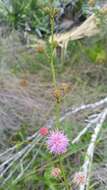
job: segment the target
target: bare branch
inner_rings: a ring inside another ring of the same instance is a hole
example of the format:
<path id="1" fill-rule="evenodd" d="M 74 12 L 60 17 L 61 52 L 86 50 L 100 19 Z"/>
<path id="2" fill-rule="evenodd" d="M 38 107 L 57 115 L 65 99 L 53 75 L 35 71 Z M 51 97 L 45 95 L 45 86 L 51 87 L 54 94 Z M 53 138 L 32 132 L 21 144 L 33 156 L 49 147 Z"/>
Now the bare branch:
<path id="1" fill-rule="evenodd" d="M 88 147 L 87 152 L 85 157 L 85 161 L 82 168 L 83 171 L 85 176 L 85 183 L 82 185 L 80 185 L 80 190 L 86 190 L 84 189 L 88 190 L 89 185 L 89 181 L 91 166 L 93 158 L 95 146 L 96 141 L 100 132 L 104 122 L 107 116 L 107 107 L 101 114 L 99 118 L 98 116 L 98 121 L 96 126 L 94 130 L 94 134 L 93 132 L 90 143 Z"/>

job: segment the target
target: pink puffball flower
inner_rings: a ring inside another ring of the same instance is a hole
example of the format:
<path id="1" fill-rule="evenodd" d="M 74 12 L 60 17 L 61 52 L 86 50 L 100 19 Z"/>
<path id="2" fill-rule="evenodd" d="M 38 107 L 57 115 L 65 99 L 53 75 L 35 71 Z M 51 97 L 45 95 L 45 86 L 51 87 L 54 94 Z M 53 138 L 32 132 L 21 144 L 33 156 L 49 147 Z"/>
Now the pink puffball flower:
<path id="1" fill-rule="evenodd" d="M 44 127 L 40 128 L 39 132 L 41 136 L 45 136 L 48 135 L 48 128 Z"/>
<path id="2" fill-rule="evenodd" d="M 83 172 L 78 172 L 76 173 L 75 173 L 73 181 L 75 184 L 79 186 L 79 185 L 83 185 L 85 182 L 86 177 L 85 176 Z"/>
<path id="3" fill-rule="evenodd" d="M 61 172 L 60 168 L 53 168 L 51 172 L 51 176 L 56 178 L 60 176 Z"/>
<path id="4" fill-rule="evenodd" d="M 55 130 L 57 131 L 51 131 L 49 136 L 48 137 L 47 142 L 47 146 L 50 152 L 58 155 L 62 154 L 66 152 L 69 144 L 69 141 L 66 135 L 61 131 Z"/>

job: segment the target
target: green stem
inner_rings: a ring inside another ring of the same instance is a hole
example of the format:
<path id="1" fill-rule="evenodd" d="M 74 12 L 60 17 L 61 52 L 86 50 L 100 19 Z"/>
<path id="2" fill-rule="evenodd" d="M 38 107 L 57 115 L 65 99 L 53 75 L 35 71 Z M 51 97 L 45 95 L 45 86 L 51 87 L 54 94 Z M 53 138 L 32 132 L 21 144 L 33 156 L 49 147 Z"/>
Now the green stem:
<path id="1" fill-rule="evenodd" d="M 59 156 L 59 161 L 62 174 L 64 180 L 64 184 L 66 188 L 66 190 L 73 190 L 69 188 L 69 185 L 65 174 L 63 164 L 61 158 Z"/>
<path id="2" fill-rule="evenodd" d="M 54 16 L 52 15 L 50 19 L 51 25 L 51 60 L 50 58 L 51 70 L 52 74 L 53 84 L 56 90 L 57 85 L 56 82 L 56 76 L 54 64 Z M 60 116 L 60 102 L 57 102 L 56 105 L 56 111 L 55 109 L 56 113 L 56 127 L 59 128 L 60 128 L 60 124 L 59 120 Z M 62 161 L 59 156 L 59 160 L 62 173 L 64 181 L 64 184 L 66 188 L 66 190 L 69 190 L 69 185 L 67 181 L 63 166 Z M 52 11 L 53 13 L 53 10 Z"/>
<path id="3" fill-rule="evenodd" d="M 52 15 L 50 19 L 51 25 L 51 61 L 50 59 L 51 68 L 53 83 L 54 87 L 56 88 L 56 74 L 54 64 L 54 18 Z"/>
<path id="4" fill-rule="evenodd" d="M 55 49 L 54 44 L 54 20 L 53 9 L 52 7 L 51 12 L 52 14 L 50 18 L 51 26 L 51 54 L 50 61 L 51 67 L 52 77 L 53 85 L 55 89 L 57 88 L 56 75 L 54 63 L 54 53 Z M 60 103 L 56 103 L 55 109 L 56 115 L 56 127 L 59 128 L 60 128 L 60 124 L 59 120 L 60 116 Z"/>

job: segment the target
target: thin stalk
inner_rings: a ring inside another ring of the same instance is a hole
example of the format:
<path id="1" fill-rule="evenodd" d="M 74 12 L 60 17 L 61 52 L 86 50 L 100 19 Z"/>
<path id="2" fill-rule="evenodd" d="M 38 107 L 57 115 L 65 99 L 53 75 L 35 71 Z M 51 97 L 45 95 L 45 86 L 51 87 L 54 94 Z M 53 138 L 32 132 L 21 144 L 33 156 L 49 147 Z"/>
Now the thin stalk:
<path id="1" fill-rule="evenodd" d="M 56 88 L 56 75 L 54 63 L 54 16 L 51 16 L 50 20 L 51 24 L 51 55 L 50 62 L 51 66 L 52 78 L 54 87 Z"/>
<path id="2" fill-rule="evenodd" d="M 52 7 L 51 12 L 52 15 L 50 16 L 51 28 L 51 54 L 50 61 L 51 67 L 52 77 L 54 88 L 57 89 L 56 79 L 56 75 L 54 63 L 54 49 L 55 51 L 54 42 L 54 18 L 53 11 L 54 11 Z M 60 102 L 56 102 L 55 108 L 56 118 L 56 128 L 60 129 L 58 128 L 60 128 L 60 124 L 59 120 L 60 116 Z M 64 184 L 66 188 L 66 190 L 70 190 L 69 186 L 64 170 L 63 166 L 62 161 L 59 156 L 60 169 L 61 168 L 62 173 L 64 181 Z"/>
<path id="3" fill-rule="evenodd" d="M 59 161 L 62 174 L 64 180 L 64 184 L 66 188 L 66 190 L 73 190 L 69 188 L 69 185 L 65 174 L 63 164 L 61 158 L 59 156 Z"/>
<path id="4" fill-rule="evenodd" d="M 51 9 L 52 15 L 50 16 L 51 30 L 51 50 L 50 63 L 51 67 L 52 77 L 53 85 L 55 89 L 57 88 L 56 75 L 56 73 L 54 63 L 54 53 L 55 49 L 54 44 L 54 21 L 53 8 Z M 60 128 L 60 124 L 59 120 L 60 116 L 60 103 L 57 102 L 55 106 L 56 120 L 56 127 L 59 128 Z"/>

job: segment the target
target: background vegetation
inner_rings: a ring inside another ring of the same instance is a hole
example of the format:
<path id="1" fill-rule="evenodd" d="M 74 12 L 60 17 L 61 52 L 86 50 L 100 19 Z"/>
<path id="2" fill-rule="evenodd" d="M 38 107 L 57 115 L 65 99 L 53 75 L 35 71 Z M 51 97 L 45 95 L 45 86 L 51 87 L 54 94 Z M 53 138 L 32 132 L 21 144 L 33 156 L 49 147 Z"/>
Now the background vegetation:
<path id="1" fill-rule="evenodd" d="M 78 107 L 82 104 L 94 103 L 101 100 L 107 96 L 107 37 L 106 17 L 100 15 L 96 4 L 92 10 L 100 21 L 98 24 L 101 29 L 100 33 L 92 37 L 85 38 L 80 40 L 70 41 L 63 59 L 62 60 L 60 53 L 56 56 L 54 40 L 51 45 L 48 39 L 53 33 L 50 20 L 54 22 L 51 10 L 58 8 L 58 12 L 60 3 L 58 0 L 53 2 L 47 0 L 43 1 L 37 0 L 10 0 L 6 1 L 0 0 L 0 106 L 0 157 L 0 172 L 7 170 L 0 178 L 0 190 L 40 190 L 65 190 L 70 189 L 75 190 L 80 189 L 73 181 L 75 173 L 81 170 L 89 143 L 94 130 L 90 128 L 77 144 L 72 144 L 71 142 L 83 129 L 89 120 L 90 116 L 95 116 L 101 112 L 102 106 L 94 109 L 81 112 L 76 115 L 71 115 L 65 119 L 62 123 L 59 122 L 60 118 L 68 111 L 75 107 Z M 90 186 L 85 190 L 98 190 L 107 189 L 107 148 L 106 144 L 107 124 L 107 120 L 104 121 L 101 133 L 97 138 L 90 178 Z M 63 131 L 71 141 L 67 152 L 61 156 L 61 163 L 56 155 L 50 154 L 45 145 L 47 136 L 39 139 L 40 135 L 27 141 L 26 139 L 36 133 L 38 134 L 41 128 L 53 122 L 52 129 L 59 125 L 59 129 Z M 28 145 L 34 148 L 28 148 L 20 159 L 16 159 L 8 169 L 8 164 L 4 164 L 2 169 L 2 164 L 12 156 L 24 149 Z M 62 173 L 60 177 L 56 178 L 50 174 L 53 167 L 61 168 Z M 83 11 L 87 11 L 86 1 L 81 1 Z M 15 146 L 15 149 L 11 150 L 2 156 L 1 155 L 4 151 Z M 52 81 L 52 75 L 54 79 L 55 73 L 55 81 Z M 30 163 L 29 168 L 25 167 Z M 27 156 L 23 157 L 27 151 Z M 67 180 L 68 187 L 65 185 Z M 103 104 L 105 108 L 107 103 Z M 64 1 L 65 5 L 68 1 Z M 104 1 L 99 1 L 103 3 Z"/>

